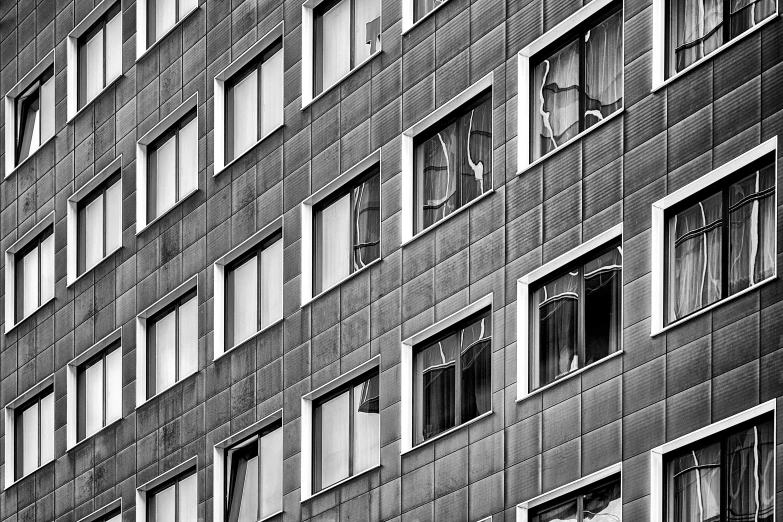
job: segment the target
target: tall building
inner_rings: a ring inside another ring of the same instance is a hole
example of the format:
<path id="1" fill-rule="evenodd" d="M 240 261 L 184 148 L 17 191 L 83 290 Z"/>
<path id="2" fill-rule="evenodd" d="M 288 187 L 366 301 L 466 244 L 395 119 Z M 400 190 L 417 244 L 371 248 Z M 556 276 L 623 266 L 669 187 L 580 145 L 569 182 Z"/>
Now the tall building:
<path id="1" fill-rule="evenodd" d="M 1 0 L 0 5 L 0 136 L 0 286 L 0 522 L 380 521 L 411 522 L 773 522 L 783 510 L 783 434 L 775 425 L 783 386 L 783 284 L 777 276 L 783 239 L 777 192 L 783 123 L 783 9 L 775 0 Z"/>

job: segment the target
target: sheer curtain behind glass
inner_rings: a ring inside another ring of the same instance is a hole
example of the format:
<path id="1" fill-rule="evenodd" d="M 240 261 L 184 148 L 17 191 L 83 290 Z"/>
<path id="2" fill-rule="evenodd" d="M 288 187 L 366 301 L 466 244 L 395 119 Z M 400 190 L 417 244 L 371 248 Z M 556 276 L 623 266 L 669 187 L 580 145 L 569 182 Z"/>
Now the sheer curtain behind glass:
<path id="1" fill-rule="evenodd" d="M 284 108 L 283 89 L 283 77 L 284 71 L 283 50 L 280 49 L 261 63 L 261 85 L 262 123 L 261 137 L 265 136 L 279 126 L 283 124 L 283 112 Z"/>
<path id="2" fill-rule="evenodd" d="M 533 161 L 561 145 L 579 133 L 580 129 L 579 103 L 580 99 L 579 76 L 580 69 L 579 42 L 573 41 L 550 57 L 544 60 L 535 67 L 533 74 L 533 85 L 531 118 L 533 122 L 532 145 Z"/>
<path id="3" fill-rule="evenodd" d="M 723 23 L 724 15 L 723 8 L 724 4 L 722 0 L 672 0 L 670 7 L 670 34 L 674 41 L 670 44 L 669 61 L 670 75 L 682 70 L 689 66 L 701 58 L 713 52 L 724 43 L 724 36 Z"/>
<path id="4" fill-rule="evenodd" d="M 536 307 L 538 315 L 538 344 L 534 343 L 531 352 L 531 381 L 534 388 L 549 383 L 566 374 L 579 368 L 579 352 L 578 348 L 579 332 L 579 301 L 582 296 L 580 286 L 580 275 L 578 270 L 574 270 L 545 285 L 536 292 Z"/>
<path id="5" fill-rule="evenodd" d="M 315 218 L 316 250 L 316 294 L 333 286 L 350 274 L 351 252 L 351 194 L 345 194 L 336 201 L 323 209 L 316 211 Z"/>
<path id="6" fill-rule="evenodd" d="M 84 60 L 83 65 L 86 69 L 85 95 L 87 100 L 91 100 L 102 90 L 104 83 L 104 31 L 102 28 L 89 40 L 84 44 Z"/>
<path id="7" fill-rule="evenodd" d="M 281 427 L 262 436 L 260 440 L 261 472 L 260 514 L 262 519 L 283 510 L 283 431 Z"/>
<path id="8" fill-rule="evenodd" d="M 159 319 L 154 325 L 155 331 L 155 371 L 155 393 L 158 393 L 176 383 L 176 312 L 172 311 Z"/>
<path id="9" fill-rule="evenodd" d="M 583 130 L 602 120 L 622 107 L 623 93 L 623 33 L 622 10 L 614 14 L 585 33 L 584 42 L 585 63 L 584 68 L 585 81 L 584 88 L 584 121 Z"/>
<path id="10" fill-rule="evenodd" d="M 230 340 L 232 346 L 240 343 L 256 333 L 258 328 L 258 257 L 254 255 L 233 270 L 229 272 L 229 285 L 233 292 L 233 316 L 228 319 L 233 322 L 233 336 Z"/>
<path id="11" fill-rule="evenodd" d="M 283 243 L 281 238 L 264 248 L 260 253 L 261 265 L 261 291 L 260 305 L 261 309 L 260 328 L 264 328 L 283 318 L 282 298 L 283 288 Z"/>
<path id="12" fill-rule="evenodd" d="M 195 296 L 180 304 L 178 312 L 179 330 L 178 339 L 179 343 L 178 348 L 178 374 L 177 381 L 197 371 L 198 367 L 198 306 L 197 299 Z"/>
<path id="13" fill-rule="evenodd" d="M 354 60 L 353 67 L 355 67 L 380 49 L 381 29 L 380 25 L 381 5 L 380 0 L 355 0 L 354 13 L 355 25 L 353 29 L 354 47 Z"/>
<path id="14" fill-rule="evenodd" d="M 104 254 L 104 196 L 100 195 L 88 204 L 85 209 L 83 219 L 85 223 L 84 229 L 85 233 L 85 260 L 86 268 L 90 268 L 94 266 L 103 258 Z"/>
<path id="15" fill-rule="evenodd" d="M 726 507 L 727 522 L 772 522 L 774 514 L 774 475 L 775 471 L 774 458 L 775 448 L 772 422 L 767 422 L 729 435 L 726 448 L 727 476 L 728 482 L 724 496 Z"/>
<path id="16" fill-rule="evenodd" d="M 316 462 L 317 478 L 317 490 L 327 487 L 349 476 L 350 440 L 350 414 L 349 401 L 350 393 L 347 391 L 321 404 L 316 411 L 318 417 L 316 421 L 320 426 L 320 438 L 318 442 L 320 446 L 320 459 Z"/>
<path id="17" fill-rule="evenodd" d="M 368 380 L 354 386 L 353 393 L 353 466 L 353 476 L 380 464 L 380 451 L 379 379 L 379 375 L 375 375 Z"/>
<path id="18" fill-rule="evenodd" d="M 235 84 L 230 90 L 229 95 L 232 109 L 232 129 L 233 147 L 229 159 L 237 158 L 257 142 L 258 94 L 258 86 L 257 69 L 252 69 L 249 74 Z"/>
<path id="19" fill-rule="evenodd" d="M 322 38 L 320 42 L 322 84 L 318 92 L 331 86 L 338 80 L 349 72 L 351 68 L 351 0 L 342 0 L 323 14 L 321 22 L 322 30 Z"/>
<path id="20" fill-rule="evenodd" d="M 352 196 L 353 215 L 353 247 L 351 272 L 358 270 L 380 257 L 380 174 L 375 174 L 371 178 L 354 188 Z"/>

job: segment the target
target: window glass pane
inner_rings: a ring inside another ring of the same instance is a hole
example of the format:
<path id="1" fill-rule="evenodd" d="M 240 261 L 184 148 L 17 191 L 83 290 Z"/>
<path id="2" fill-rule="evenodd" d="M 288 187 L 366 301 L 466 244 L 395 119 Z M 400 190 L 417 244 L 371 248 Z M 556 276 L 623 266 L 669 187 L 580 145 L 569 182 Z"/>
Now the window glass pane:
<path id="1" fill-rule="evenodd" d="M 531 139 L 532 160 L 535 160 L 561 145 L 579 133 L 579 100 L 580 96 L 579 77 L 579 41 L 574 41 L 547 59 L 535 66 L 533 76 L 531 119 L 533 123 Z"/>
<path id="2" fill-rule="evenodd" d="M 731 0 L 730 5 L 730 25 L 731 39 L 741 34 L 755 26 L 760 22 L 773 15 L 776 11 L 776 4 L 775 0 Z"/>
<path id="3" fill-rule="evenodd" d="M 623 54 L 622 11 L 619 11 L 607 19 L 589 30 L 585 35 L 585 82 L 584 86 L 585 100 L 584 128 L 588 128 L 621 108 L 623 92 Z"/>
<path id="4" fill-rule="evenodd" d="M 423 349 L 416 354 L 416 381 L 415 385 L 416 415 L 416 437 L 419 442 L 436 435 L 456 425 L 456 360 L 459 350 L 459 339 L 457 334 L 452 334 L 444 339 Z"/>
<path id="5" fill-rule="evenodd" d="M 193 473 L 179 481 L 178 522 L 198 521 L 198 507 L 197 484 L 197 474 Z"/>
<path id="6" fill-rule="evenodd" d="M 574 270 L 545 285 L 536 292 L 536 309 L 538 316 L 538 351 L 533 344 L 531 351 L 531 381 L 534 387 L 543 386 L 579 368 L 578 331 L 579 301 L 580 297 L 579 272 Z"/>
<path id="7" fill-rule="evenodd" d="M 198 0 L 179 0 L 180 4 L 180 17 L 187 14 L 192 10 L 198 7 Z"/>
<path id="8" fill-rule="evenodd" d="M 110 423 L 121 418 L 122 414 L 122 349 L 119 347 L 110 351 L 106 357 L 106 424 Z"/>
<path id="9" fill-rule="evenodd" d="M 156 166 L 156 217 L 161 215 L 176 202 L 176 142 L 174 137 L 171 137 L 157 148 L 153 153 L 153 160 Z"/>
<path id="10" fill-rule="evenodd" d="M 416 193 L 417 231 L 423 230 L 453 212 L 458 206 L 458 177 L 456 172 L 457 156 L 457 124 L 451 124 L 416 147 Z"/>
<path id="11" fill-rule="evenodd" d="M 107 188 L 106 195 L 106 230 L 105 234 L 106 250 L 106 254 L 110 253 L 121 246 L 122 242 L 122 192 L 121 183 L 118 181 Z"/>
<path id="12" fill-rule="evenodd" d="M 669 320 L 674 321 L 716 301 L 721 299 L 722 211 L 722 193 L 717 193 L 671 217 L 669 221 Z"/>
<path id="13" fill-rule="evenodd" d="M 445 2 L 447 0 L 414 0 L 414 21 L 417 21 L 430 12 L 438 6 Z"/>
<path id="14" fill-rule="evenodd" d="M 581 366 L 590 364 L 617 351 L 619 346 L 620 328 L 622 280 L 622 254 L 621 247 L 619 246 L 585 264 L 584 271 L 585 303 L 584 302 L 585 358 Z"/>
<path id="15" fill-rule="evenodd" d="M 577 522 L 577 503 L 575 499 L 566 503 L 549 509 L 543 510 L 534 517 L 534 522 Z"/>
<path id="16" fill-rule="evenodd" d="M 380 174 L 376 174 L 353 190 L 353 249 L 351 258 L 352 262 L 351 272 L 358 270 L 380 257 Z"/>
<path id="17" fill-rule="evenodd" d="M 256 522 L 258 519 L 258 503 L 259 499 L 258 492 L 258 456 L 254 456 L 244 462 L 242 469 L 243 474 L 241 501 L 236 522 Z M 234 522 L 233 518 L 230 522 Z"/>
<path id="18" fill-rule="evenodd" d="M 380 446 L 379 401 L 379 376 L 376 374 L 368 380 L 354 387 L 353 394 L 353 413 L 354 417 L 353 432 L 353 474 L 355 475 L 373 467 L 379 465 Z"/>
<path id="19" fill-rule="evenodd" d="M 38 262 L 39 250 L 36 248 L 24 256 L 23 261 L 24 286 L 23 309 L 23 316 L 26 317 L 38 308 L 39 298 L 39 285 Z"/>
<path id="20" fill-rule="evenodd" d="M 719 0 L 671 0 L 670 9 L 671 22 L 669 32 L 674 41 L 670 46 L 669 62 L 670 74 L 683 70 L 702 57 L 716 50 L 723 42 L 723 2 Z"/>
<path id="21" fill-rule="evenodd" d="M 350 0 L 343 0 L 323 14 L 323 39 L 320 46 L 322 61 L 323 89 L 327 88 L 335 84 L 338 80 L 349 72 L 351 68 L 350 46 L 351 42 L 351 7 Z"/>
<path id="22" fill-rule="evenodd" d="M 86 222 L 85 231 L 85 257 L 85 262 L 87 270 L 103 259 L 103 251 L 104 229 L 103 225 L 104 213 L 104 203 L 102 194 L 87 205 L 85 215 Z"/>
<path id="23" fill-rule="evenodd" d="M 154 498 L 155 512 L 155 522 L 175 522 L 176 512 L 176 493 L 175 486 L 173 485 L 157 493 Z"/>
<path id="24" fill-rule="evenodd" d="M 196 296 L 181 304 L 179 310 L 179 380 L 197 371 L 198 367 L 198 307 Z"/>
<path id="25" fill-rule="evenodd" d="M 466 422 L 491 410 L 491 316 L 488 315 L 463 329 L 460 336 L 461 350 L 461 422 Z"/>
<path id="26" fill-rule="evenodd" d="M 771 276 L 774 272 L 775 253 L 774 168 L 768 167 L 749 175 L 729 187 L 729 240 L 730 244 L 729 275 L 729 295 L 736 293 Z"/>
<path id="27" fill-rule="evenodd" d="M 118 13 L 106 22 L 106 81 L 107 83 L 121 75 L 122 71 L 122 30 L 121 17 Z"/>
<path id="28" fill-rule="evenodd" d="M 156 354 L 155 368 L 156 372 L 156 393 L 161 391 L 176 383 L 176 320 L 175 313 L 171 312 L 160 319 L 154 324 L 155 332 Z"/>
<path id="29" fill-rule="evenodd" d="M 198 140 L 198 122 L 197 117 L 195 117 L 179 131 L 179 174 L 180 186 L 178 200 L 198 188 L 198 159 L 199 155 Z"/>
<path id="30" fill-rule="evenodd" d="M 103 377 L 103 360 L 100 359 L 85 369 L 85 394 L 86 436 L 90 436 L 103 427 L 103 394 L 104 388 Z"/>
<path id="31" fill-rule="evenodd" d="M 322 210 L 316 212 L 315 222 L 316 234 L 316 294 L 331 287 L 349 275 L 351 252 L 350 193 L 346 195 Z"/>
<path id="32" fill-rule="evenodd" d="M 318 406 L 321 424 L 320 435 L 320 487 L 325 488 L 349 476 L 349 438 L 350 434 L 349 429 L 350 424 L 349 415 L 349 393 L 346 392 Z"/>
<path id="33" fill-rule="evenodd" d="M 261 251 L 261 276 L 262 278 L 260 292 L 261 292 L 261 311 L 260 328 L 264 328 L 283 317 L 282 299 L 283 285 L 283 243 L 281 238 Z"/>
<path id="34" fill-rule="evenodd" d="M 104 35 L 103 29 L 101 29 L 88 41 L 85 44 L 85 58 L 86 75 L 85 94 L 87 100 L 92 100 L 103 88 L 103 72 L 104 59 L 103 55 Z"/>
<path id="35" fill-rule="evenodd" d="M 121 522 L 121 513 L 117 513 L 117 514 L 107 519 L 107 522 Z"/>
<path id="36" fill-rule="evenodd" d="M 284 108 L 283 89 L 283 79 L 284 71 L 283 52 L 282 48 L 262 63 L 261 68 L 262 84 L 261 88 L 262 94 L 262 137 L 269 133 L 277 127 L 283 124 L 283 112 Z"/>
<path id="37" fill-rule="evenodd" d="M 768 522 L 773 521 L 774 503 L 774 429 L 772 420 L 729 435 L 727 445 L 727 487 L 725 495 L 727 522 L 755 521 Z"/>
<path id="38" fill-rule="evenodd" d="M 41 424 L 40 455 L 40 463 L 43 464 L 54 460 L 54 393 L 49 391 L 41 400 L 41 405 L 40 420 Z"/>
<path id="39" fill-rule="evenodd" d="M 233 138 L 233 154 L 232 158 L 236 158 L 257 142 L 258 92 L 257 73 L 254 69 L 250 74 L 235 85 L 231 90 L 233 105 L 232 126 Z"/>
<path id="40" fill-rule="evenodd" d="M 40 146 L 40 90 L 36 88 L 20 97 L 17 103 L 17 108 L 19 120 L 17 132 L 17 145 L 19 150 L 18 157 L 19 162 L 25 159 Z"/>
<path id="41" fill-rule="evenodd" d="M 261 519 L 283 510 L 283 470 L 283 431 L 281 427 L 260 438 L 260 447 L 262 467 L 261 472 Z"/>
<path id="42" fill-rule="evenodd" d="M 40 262 L 41 278 L 40 285 L 41 303 L 44 303 L 54 297 L 55 277 L 55 271 L 54 234 L 50 233 L 41 243 L 40 252 Z"/>
<path id="43" fill-rule="evenodd" d="M 620 482 L 618 481 L 596 489 L 585 494 L 584 499 L 584 520 L 595 522 L 618 522 L 622 520 L 622 503 Z"/>
<path id="44" fill-rule="evenodd" d="M 22 474 L 25 475 L 33 471 L 38 467 L 39 461 L 39 436 L 38 432 L 39 424 L 38 414 L 39 416 L 38 404 L 36 403 L 29 407 L 23 411 L 21 419 L 23 428 L 22 431 L 24 435 L 23 440 L 17 442 L 22 444 L 23 449 L 22 464 Z"/>
<path id="45" fill-rule="evenodd" d="M 176 0 L 155 0 L 155 40 L 159 39 L 162 35 L 176 23 Z"/>
<path id="46" fill-rule="evenodd" d="M 41 120 L 40 141 L 41 143 L 54 136 L 55 118 L 55 91 L 54 78 L 53 76 L 44 82 L 41 88 Z"/>
<path id="47" fill-rule="evenodd" d="M 380 49 L 380 38 L 381 34 L 380 17 L 381 11 L 380 0 L 355 0 L 355 11 L 354 16 L 355 20 L 354 35 L 354 64 L 357 65 L 363 61 L 376 51 Z"/>
<path id="48" fill-rule="evenodd" d="M 258 331 L 258 316 L 257 312 L 258 300 L 258 256 L 254 256 L 233 270 L 233 301 L 234 317 L 228 320 L 233 320 L 234 334 L 234 346 L 245 340 Z"/>
<path id="49" fill-rule="evenodd" d="M 720 518 L 720 442 L 716 442 L 706 446 L 686 452 L 671 460 L 667 466 L 668 484 L 668 515 L 667 520 L 673 522 L 717 522 Z"/>
<path id="50" fill-rule="evenodd" d="M 464 205 L 476 198 L 491 188 L 492 148 L 492 106 L 491 99 L 488 99 L 460 118 L 459 149 L 460 158 L 459 166 L 461 189 L 460 206 Z"/>

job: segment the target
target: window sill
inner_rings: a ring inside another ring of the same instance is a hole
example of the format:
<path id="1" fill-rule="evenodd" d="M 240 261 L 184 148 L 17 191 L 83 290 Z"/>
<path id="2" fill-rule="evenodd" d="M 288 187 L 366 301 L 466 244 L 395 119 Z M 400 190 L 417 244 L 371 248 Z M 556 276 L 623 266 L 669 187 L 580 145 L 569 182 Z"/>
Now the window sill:
<path id="1" fill-rule="evenodd" d="M 183 377 L 168 387 L 158 392 L 154 395 L 146 399 L 142 402 L 136 405 L 136 410 L 137 410 L 146 404 L 156 399 L 165 393 L 174 388 L 178 385 L 182 383 L 186 380 L 199 373 L 199 369 Z M 138 379 L 136 382 L 138 383 Z"/>
<path id="2" fill-rule="evenodd" d="M 358 270 L 350 274 L 331 286 L 325 289 L 301 304 L 300 308 L 303 308 L 317 300 L 322 296 L 362 273 L 366 271 L 375 265 L 381 262 L 383 258 L 379 257 L 378 259 L 374 260 Z"/>
<path id="3" fill-rule="evenodd" d="M 6 173 L 5 177 L 6 179 L 12 175 L 15 172 L 21 168 L 32 159 L 33 159 L 36 154 L 48 144 L 55 139 L 56 135 L 56 130 L 55 134 L 49 138 L 39 145 L 40 146 L 30 153 L 25 159 L 8 172 Z"/>
<path id="4" fill-rule="evenodd" d="M 235 164 L 241 160 L 248 154 L 252 151 L 260 144 L 278 131 L 284 127 L 284 123 L 282 123 L 260 138 L 256 143 L 252 145 L 245 151 L 225 165 L 220 168 L 213 173 L 213 177 L 217 177 L 221 173 L 230 168 Z"/>
<path id="5" fill-rule="evenodd" d="M 400 455 L 403 456 L 414 452 L 428 444 L 432 443 L 449 435 L 455 432 L 465 428 L 486 418 L 493 414 L 493 410 L 491 410 L 471 420 L 454 427 L 415 445 L 408 449 L 401 451 Z"/>
<path id="6" fill-rule="evenodd" d="M 425 235 L 431 231 L 477 203 L 495 192 L 493 187 L 482 194 L 453 212 L 444 218 L 424 229 L 418 232 L 409 238 L 403 241 L 400 246 L 403 247 L 413 242 L 424 235 Z"/>
<path id="7" fill-rule="evenodd" d="M 186 13 L 170 28 L 166 31 L 153 43 L 142 52 L 136 59 L 136 64 L 141 60 L 164 39 L 179 26 L 183 24 L 186 20 L 199 10 L 199 6 L 197 6 Z M 138 38 L 138 31 L 137 33 L 136 33 Z"/>
<path id="8" fill-rule="evenodd" d="M 67 447 L 66 453 L 71 451 L 78 447 L 87 441 L 95 437 L 104 431 L 113 426 L 114 426 L 124 419 L 120 417 L 104 426 L 92 434 L 77 442 Z"/>
<path id="9" fill-rule="evenodd" d="M 29 319 L 34 316 L 42 309 L 46 306 L 54 301 L 56 297 L 52 297 L 40 305 L 34 310 L 17 322 L 6 329 L 6 335 L 7 335 L 16 328 Z"/>
<path id="10" fill-rule="evenodd" d="M 182 197 L 169 208 L 167 209 L 160 215 L 148 223 L 144 225 L 141 229 L 137 230 L 136 237 L 140 235 L 148 229 L 155 225 L 158 221 L 162 220 L 166 215 L 182 204 L 188 199 L 199 191 L 199 189 L 195 189 Z"/>
<path id="11" fill-rule="evenodd" d="M 402 30 L 401 35 L 405 35 L 411 31 L 416 27 L 424 22 L 445 5 L 448 3 L 448 0 L 444 0 L 443 2 L 421 17 L 421 18 Z M 402 0 L 405 1 L 413 2 L 413 0 Z"/>
<path id="12" fill-rule="evenodd" d="M 70 124 L 81 114 L 87 109 L 110 88 L 122 78 L 124 74 L 121 74 L 116 77 L 108 82 L 106 86 L 100 91 L 91 99 L 86 102 L 83 107 L 79 109 L 72 115 L 67 119 L 66 124 Z M 72 95 L 76 96 L 76 93 L 68 93 L 69 96 Z"/>
<path id="13" fill-rule="evenodd" d="M 36 473 L 41 470 L 45 467 L 55 462 L 56 458 L 47 462 L 40 465 L 40 466 L 19 478 L 8 484 L 4 487 L 3 491 L 6 491 L 12 487 L 26 478 Z"/>
<path id="14" fill-rule="evenodd" d="M 679 78 L 683 76 L 693 69 L 710 60 L 743 39 L 759 30 L 765 26 L 778 18 L 779 14 L 777 12 L 755 26 L 736 37 L 709 54 L 701 58 L 689 66 L 661 82 L 657 84 L 653 81 L 651 92 L 654 93 L 665 87 Z M 664 64 L 654 64 L 654 67 L 659 67 L 664 68 Z"/>
<path id="15" fill-rule="evenodd" d="M 383 49 L 381 48 L 357 65 L 347 73 L 336 81 L 330 86 L 326 88 L 320 93 L 307 102 L 303 101 L 301 110 L 304 110 L 322 98 L 356 72 L 362 68 L 376 57 L 380 55 Z"/>
<path id="16" fill-rule="evenodd" d="M 535 389 L 517 398 L 516 401 L 518 403 L 538 394 L 542 393 L 547 390 L 576 376 L 581 374 L 588 370 L 598 366 L 624 353 L 624 349 L 621 349 L 599 360 L 584 367 L 574 371 L 565 376 L 555 381 Z"/>
<path id="17" fill-rule="evenodd" d="M 265 332 L 282 323 L 285 319 L 281 317 L 270 324 L 266 326 L 254 333 L 249 336 L 245 339 L 226 350 L 221 354 L 213 357 L 213 361 L 216 361 L 232 353 L 235 349 L 253 339 Z"/>
<path id="18" fill-rule="evenodd" d="M 593 132 L 608 122 L 613 120 L 624 112 L 624 106 L 589 128 L 581 132 L 550 152 L 532 162 L 520 167 L 518 165 L 517 176 L 519 176 L 531 169 L 547 160 L 559 152 L 570 146 L 572 144 L 582 139 L 587 135 Z"/>
<path id="19" fill-rule="evenodd" d="M 742 291 L 720 300 L 689 315 L 665 326 L 662 328 L 653 328 L 650 336 L 654 337 L 662 333 L 679 326 L 716 308 L 724 304 L 740 297 L 748 293 L 756 290 L 762 286 L 777 280 L 777 274 L 775 273 L 770 277 L 743 290 Z"/>
<path id="20" fill-rule="evenodd" d="M 67 283 L 66 288 L 70 288 L 71 287 L 110 258 L 115 254 L 121 251 L 123 247 L 121 245 L 110 252 L 103 258 L 97 262 L 92 266 L 88 268 L 81 274 Z"/>
<path id="21" fill-rule="evenodd" d="M 346 478 L 338 482 L 320 490 L 318 492 L 314 493 L 307 497 L 301 499 L 301 503 L 303 503 L 313 499 L 318 496 L 335 489 L 341 486 L 350 481 L 372 472 L 380 469 L 382 465 L 378 464 L 359 473 L 355 475 Z"/>

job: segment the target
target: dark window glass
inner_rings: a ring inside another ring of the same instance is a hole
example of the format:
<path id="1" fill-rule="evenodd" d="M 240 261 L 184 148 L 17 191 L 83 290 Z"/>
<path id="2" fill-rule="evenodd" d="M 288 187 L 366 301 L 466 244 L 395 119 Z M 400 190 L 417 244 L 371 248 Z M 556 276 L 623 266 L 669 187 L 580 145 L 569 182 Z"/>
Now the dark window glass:
<path id="1" fill-rule="evenodd" d="M 122 192 L 119 174 L 111 178 L 86 199 L 79 202 L 78 207 L 78 250 L 77 254 L 78 274 L 82 274 L 87 270 L 93 267 L 111 253 L 120 247 L 122 243 Z"/>
<path id="2" fill-rule="evenodd" d="M 49 388 L 25 404 L 14 408 L 14 435 L 15 453 L 14 478 L 18 479 L 29 474 L 42 465 L 54 459 L 54 398 L 53 389 Z"/>
<path id="3" fill-rule="evenodd" d="M 537 57 L 532 74 L 530 119 L 532 123 L 531 142 L 531 162 L 555 149 L 586 129 L 599 122 L 622 107 L 623 93 L 623 30 L 622 11 L 614 10 L 612 14 L 597 21 L 593 21 L 569 36 L 566 43 L 553 52 L 547 52 L 542 58 Z"/>
<path id="4" fill-rule="evenodd" d="M 455 114 L 448 117 L 428 132 L 415 139 L 415 227 L 417 232 L 426 229 L 492 188 L 492 110 L 491 93 L 488 92 Z"/>
<path id="5" fill-rule="evenodd" d="M 15 263 L 15 282 L 16 302 L 15 319 L 17 323 L 34 312 L 43 304 L 54 297 L 54 238 L 53 229 L 49 229 L 14 255 Z"/>
<path id="6" fill-rule="evenodd" d="M 147 393 L 148 398 L 168 388 L 185 377 L 197 371 L 198 367 L 198 310 L 197 297 L 195 291 L 181 298 L 178 302 L 163 311 L 150 321 L 147 330 L 147 362 L 148 366 Z"/>
<path id="7" fill-rule="evenodd" d="M 96 96 L 110 82 L 122 74 L 122 28 L 119 2 L 105 14 L 103 18 L 78 40 L 78 107 L 82 107 Z"/>
<path id="8" fill-rule="evenodd" d="M 198 120 L 195 113 L 191 113 L 178 123 L 175 128 L 165 134 L 150 146 L 148 157 L 148 172 L 147 201 L 148 223 L 162 215 L 184 197 L 198 188 Z"/>
<path id="9" fill-rule="evenodd" d="M 738 522 L 742 521 L 771 522 L 774 516 L 774 452 L 774 426 L 772 418 L 765 418 L 738 427 L 687 447 L 667 457 L 666 466 L 666 522 Z"/>
<path id="10" fill-rule="evenodd" d="M 151 46 L 164 35 L 178 22 L 187 14 L 198 7 L 198 0 L 147 0 L 147 47 Z"/>
<path id="11" fill-rule="evenodd" d="M 23 93 L 14 100 L 15 110 L 16 139 L 15 144 L 16 165 L 18 165 L 39 148 L 45 141 L 54 136 L 55 106 L 55 98 L 53 68 L 50 68 Z"/>
<path id="12" fill-rule="evenodd" d="M 489 310 L 464 322 L 433 341 L 429 341 L 415 348 L 414 363 L 414 397 L 415 411 L 414 428 L 415 442 L 422 442 L 460 424 L 467 422 L 491 410 L 491 315 Z"/>
<path id="13" fill-rule="evenodd" d="M 532 511 L 531 522 L 622 522 L 622 505 L 620 479 L 616 477 L 609 480 L 594 484 L 580 490 L 574 494 L 569 494 L 567 498 L 559 499 L 551 503 L 538 507 Z"/>
<path id="14" fill-rule="evenodd" d="M 282 476 L 283 472 L 283 438 L 282 427 L 278 424 L 228 450 L 226 456 L 226 516 L 228 522 L 257 522 L 283 510 Z"/>
<path id="15" fill-rule="evenodd" d="M 545 385 L 597 361 L 619 350 L 622 282 L 622 247 L 617 244 L 597 255 L 593 255 L 557 275 L 534 291 L 532 295 L 531 317 L 530 372 L 531 390 Z"/>
<path id="16" fill-rule="evenodd" d="M 148 522 L 189 522 L 198 520 L 197 472 L 179 477 L 149 493 L 147 506 Z"/>
<path id="17" fill-rule="evenodd" d="M 774 272 L 776 227 L 775 222 L 775 170 L 771 160 L 767 159 L 742 171 L 720 187 L 676 207 L 667 215 L 668 285 L 668 322 L 674 322 L 726 297 L 744 290 L 772 276 Z"/>
<path id="18" fill-rule="evenodd" d="M 122 351 L 120 345 L 115 345 L 103 353 L 99 354 L 77 369 L 77 439 L 80 441 L 92 435 L 105 426 L 121 418 L 122 414 Z"/>

